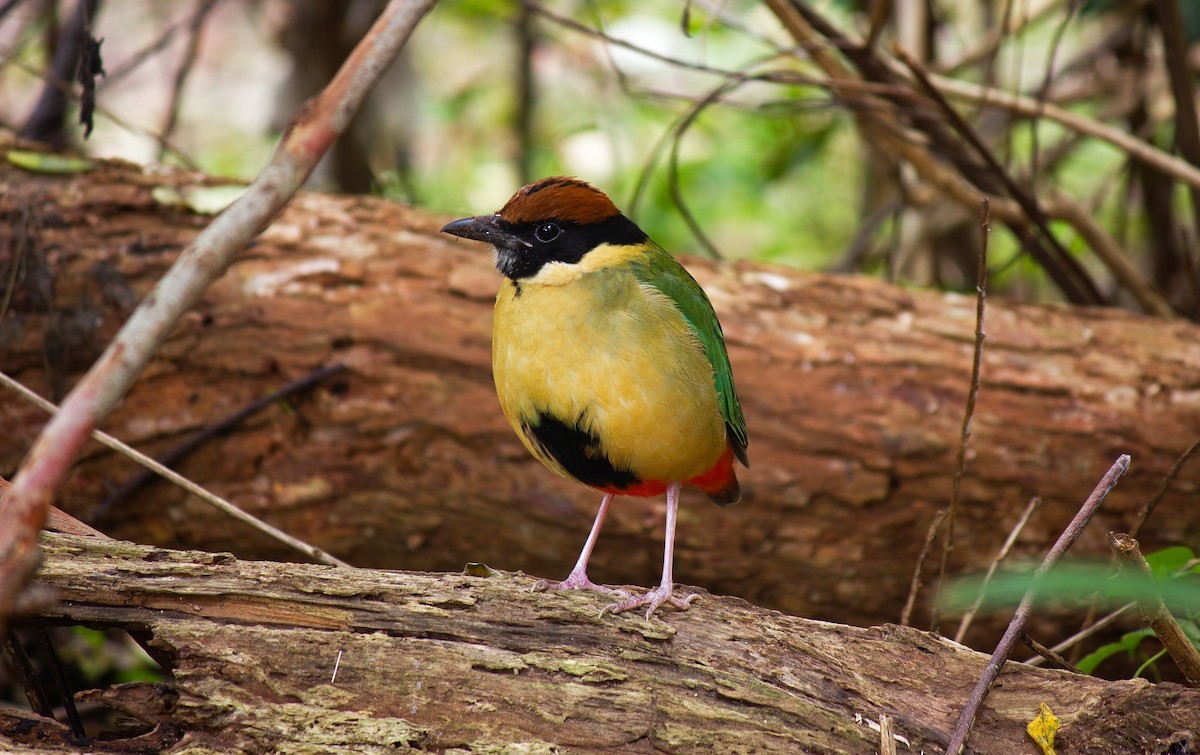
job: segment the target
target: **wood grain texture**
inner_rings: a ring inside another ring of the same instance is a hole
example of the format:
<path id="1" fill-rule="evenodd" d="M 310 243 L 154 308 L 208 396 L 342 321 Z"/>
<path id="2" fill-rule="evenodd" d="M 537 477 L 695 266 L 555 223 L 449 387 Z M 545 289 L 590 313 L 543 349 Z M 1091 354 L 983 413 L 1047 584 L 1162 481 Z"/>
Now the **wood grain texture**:
<path id="1" fill-rule="evenodd" d="M 601 595 L 531 593 L 526 575 L 497 572 L 488 577 L 355 570 L 321 566 L 238 561 L 227 554 L 173 551 L 78 536 L 46 535 L 46 561 L 37 583 L 57 590 L 61 605 L 38 620 L 133 628 L 152 635 L 151 643 L 173 668 L 174 682 L 165 686 L 132 685 L 84 695 L 150 722 L 161 742 L 176 741 L 174 752 L 382 752 L 389 751 L 520 752 L 865 753 L 878 748 L 878 734 L 865 723 L 887 713 L 915 752 L 938 752 L 986 657 L 930 633 L 890 626 L 855 628 L 790 617 L 733 599 L 705 596 L 688 612 L 649 622 L 636 616 L 600 617 Z M 979 753 L 1033 753 L 1024 727 L 1045 702 L 1062 721 L 1058 742 L 1060 753 L 1160 752 L 1175 732 L 1200 727 L 1200 691 L 1142 680 L 1115 682 L 1010 664 L 983 709 L 970 745 Z M 20 745 L 54 726 L 10 728 L 0 713 L 0 744 Z"/>
<path id="2" fill-rule="evenodd" d="M 568 571 L 598 504 L 598 496 L 549 473 L 527 454 L 502 417 L 490 376 L 491 309 L 499 281 L 485 249 L 437 235 L 443 219 L 379 199 L 303 194 L 276 219 L 186 319 L 104 429 L 147 452 L 162 452 L 193 431 L 318 366 L 344 360 L 350 370 L 307 395 L 268 410 L 203 447 L 181 471 L 283 529 L 360 566 L 454 571 L 470 560 L 558 579 Z M 971 364 L 974 298 L 894 287 L 868 278 L 824 276 L 752 264 L 719 265 L 688 259 L 721 316 L 747 420 L 753 468 L 741 475 L 744 499 L 722 510 L 692 491 L 683 498 L 676 558 L 678 579 L 797 614 L 862 624 L 897 618 L 916 556 L 933 512 L 947 506 Z M 1113 459 L 1128 451 L 1134 464 L 1079 546 L 1084 552 L 1105 553 L 1104 532 L 1125 529 L 1177 457 L 1200 436 L 1200 327 L 1109 310 L 1017 304 L 989 298 L 987 346 L 952 567 L 957 571 L 985 565 L 1031 495 L 1046 502 L 1019 539 L 1015 556 L 1039 558 Z M 43 394 L 62 395 L 206 218 L 153 199 L 157 186 L 191 189 L 211 179 L 108 162 L 89 175 L 37 176 L 0 163 L 0 270 L 19 259 L 18 289 L 0 325 L 0 365 Z M 158 484 L 123 505 L 106 528 L 113 535 L 163 545 L 229 550 L 248 557 L 287 558 L 291 555 L 167 485 Z M 658 500 L 617 499 L 593 560 L 595 580 L 648 585 L 657 582 L 665 504 Z M 1200 464 L 1186 467 L 1140 537 L 1147 551 L 1200 537 Z M 84 519 L 134 468 L 101 448 L 92 448 L 62 492 L 60 506 Z M 0 475 L 11 476 L 46 418 L 14 397 L 0 394 Z"/>

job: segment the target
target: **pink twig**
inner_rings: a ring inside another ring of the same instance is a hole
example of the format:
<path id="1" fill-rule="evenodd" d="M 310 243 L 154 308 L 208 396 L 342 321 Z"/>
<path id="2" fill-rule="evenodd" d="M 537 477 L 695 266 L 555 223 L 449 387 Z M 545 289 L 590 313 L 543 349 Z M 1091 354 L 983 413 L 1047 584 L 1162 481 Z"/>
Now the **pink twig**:
<path id="1" fill-rule="evenodd" d="M 38 565 L 37 537 L 54 493 L 98 423 L 112 410 L 174 327 L 180 316 L 196 303 L 211 282 L 223 274 L 235 256 L 279 212 L 298 189 L 335 138 L 342 134 L 368 94 L 435 0 L 392 0 L 326 88 L 297 111 L 270 161 L 247 191 L 200 233 L 140 305 L 97 362 L 72 391 L 27 456 L 9 494 L 0 504 L 0 622 L 7 614 Z"/>

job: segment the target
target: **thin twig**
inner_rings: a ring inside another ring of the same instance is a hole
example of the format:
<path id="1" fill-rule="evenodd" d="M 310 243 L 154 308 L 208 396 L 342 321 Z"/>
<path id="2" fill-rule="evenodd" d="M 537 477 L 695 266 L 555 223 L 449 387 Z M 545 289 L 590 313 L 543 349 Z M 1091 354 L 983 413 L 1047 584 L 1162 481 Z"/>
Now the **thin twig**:
<path id="1" fill-rule="evenodd" d="M 1095 255 L 1106 267 L 1113 276 L 1134 298 L 1146 313 L 1161 317 L 1174 317 L 1174 311 L 1162 292 L 1147 279 L 1130 258 L 1122 245 L 1110 236 L 1096 219 L 1096 213 L 1073 198 L 1060 193 L 1050 198 L 1045 204 L 1045 208 L 1050 217 L 1067 222 L 1084 240 Z"/>
<path id="2" fill-rule="evenodd" d="M 1154 7 L 1161 36 L 1161 46 L 1175 107 L 1174 111 L 1175 141 L 1180 152 L 1191 164 L 1200 166 L 1200 118 L 1196 113 L 1193 76 L 1189 59 L 1188 41 L 1185 36 L 1185 24 L 1177 0 L 1154 0 Z M 1193 214 L 1193 229 L 1200 225 L 1200 189 L 1191 185 L 1189 193 Z"/>
<path id="3" fill-rule="evenodd" d="M 1200 687 L 1200 653 L 1187 636 L 1160 596 L 1138 590 L 1136 600 L 1143 622 L 1151 628 L 1184 677 L 1189 686 Z M 1119 571 L 1124 574 L 1147 579 L 1151 579 L 1151 569 L 1141 553 L 1137 540 L 1128 535 L 1109 532 L 1107 541 L 1117 560 Z"/>
<path id="4" fill-rule="evenodd" d="M 336 363 L 315 370 L 278 388 L 270 393 L 251 402 L 223 418 L 198 430 L 181 443 L 158 458 L 158 463 L 165 467 L 173 467 L 205 443 L 228 432 L 247 418 L 280 400 L 305 390 L 328 377 L 345 369 L 345 364 Z M 98 522 L 103 521 L 119 503 L 133 495 L 146 485 L 155 479 L 155 473 L 148 468 L 144 468 L 102 502 L 92 514 L 91 521 Z"/>
<path id="5" fill-rule="evenodd" d="M 739 75 L 721 84 L 689 111 L 680 122 L 674 133 L 668 159 L 668 184 L 669 194 L 677 209 L 694 236 L 710 257 L 718 260 L 723 258 L 719 251 L 707 235 L 688 207 L 679 188 L 678 163 L 679 148 L 685 132 L 708 106 L 718 101 L 726 94 L 755 77 Z"/>
<path id="6" fill-rule="evenodd" d="M 516 101 L 514 109 L 512 126 L 517 145 L 515 164 L 518 180 L 523 185 L 533 180 L 533 169 L 535 146 L 535 122 L 537 93 L 537 81 L 534 75 L 534 58 L 537 47 L 537 34 L 533 8 L 526 4 L 521 4 L 517 9 L 513 31 L 516 44 Z"/>
<path id="7" fill-rule="evenodd" d="M 974 601 L 962 618 L 954 638 L 956 642 L 962 643 L 964 637 L 983 600 L 988 585 L 999 565 L 1007 556 L 1022 530 L 1033 514 L 1041 506 L 1042 500 L 1039 496 L 1033 496 L 1013 527 L 1005 541 L 990 564 L 979 587 L 978 593 Z"/>
<path id="8" fill-rule="evenodd" d="M 1008 193 L 1020 214 L 1006 213 L 1001 217 L 1066 298 L 1073 303 L 1102 304 L 1105 298 L 1081 263 L 1067 252 L 1048 227 L 1046 214 L 1035 199 L 1014 182 L 967 123 L 943 101 L 935 90 L 928 92 L 925 98 L 943 110 L 939 118 L 912 104 L 913 90 L 889 99 L 890 110 L 860 120 L 869 139 L 898 152 L 901 158 L 911 161 L 922 177 L 950 193 L 969 192 L 974 207 L 981 191 L 991 194 Z M 808 50 L 811 58 L 836 80 L 835 91 L 846 97 L 840 81 L 854 79 L 843 64 L 812 43 L 818 33 L 826 39 L 826 47 L 840 49 L 866 80 L 899 85 L 900 77 L 884 60 L 824 19 L 811 4 L 795 0 L 766 0 L 767 4 L 793 36 Z M 896 52 L 908 62 L 911 78 L 924 75 L 920 65 L 901 50 Z M 899 135 L 906 133 L 914 142 L 910 147 Z M 961 139 L 970 143 L 970 150 L 960 145 Z M 922 137 L 922 146 L 916 146 L 915 139 Z M 1031 231 L 1031 222 L 1041 233 Z M 947 128 L 946 121 L 951 120 L 953 128 Z"/>
<path id="9" fill-rule="evenodd" d="M 1058 54 L 1066 31 L 1078 10 L 1079 2 L 1069 2 L 1067 10 L 1054 30 L 1051 43 L 1048 47 L 1049 54 L 1046 60 L 1043 80 L 1035 96 L 1039 104 L 1044 103 L 1053 84 Z M 1038 123 L 1040 116 L 1040 112 L 1032 120 L 1030 132 L 1031 136 L 1030 164 L 1029 171 L 1031 176 L 1036 176 L 1043 171 L 1040 158 L 1041 147 Z"/>
<path id="10" fill-rule="evenodd" d="M 1130 456 L 1124 453 L 1112 465 L 1047 554 L 1035 572 L 1033 578 L 1014 615 L 971 694 L 966 705 L 961 713 L 946 751 L 947 755 L 958 755 L 963 752 L 975 719 L 993 683 L 1010 654 L 1029 617 L 1041 578 L 1061 557 L 1082 533 L 1094 513 L 1129 467 Z"/>
<path id="11" fill-rule="evenodd" d="M 1021 188 L 997 160 L 977 132 L 949 103 L 933 83 L 921 64 L 901 49 L 895 52 L 927 96 L 941 109 L 952 128 L 968 143 L 996 179 L 1000 181 L 1010 197 L 1020 206 L 1028 220 L 1038 229 L 1048 248 L 1042 250 L 1033 235 L 1021 239 L 1046 271 L 1073 302 L 1084 304 L 1105 304 L 1105 298 L 1082 265 L 1064 248 L 1049 226 L 1050 218 L 1036 197 Z M 1014 232 L 1020 237 L 1022 232 L 1020 227 L 1013 227 Z"/>
<path id="12" fill-rule="evenodd" d="M 1071 130 L 1106 142 L 1132 158 L 1192 186 L 1200 186 L 1200 169 L 1121 129 L 1051 103 L 998 89 L 936 75 L 929 75 L 930 81 L 948 98 L 1005 109 L 1014 115 L 1040 118 L 1051 121 Z"/>
<path id="13" fill-rule="evenodd" d="M 1028 635 L 1028 633 L 1023 631 L 1020 636 L 1021 641 L 1041 658 L 1045 660 L 1055 667 L 1075 673 L 1082 674 L 1083 672 L 1073 665 L 1065 658 L 1058 653 L 1047 647 L 1042 644 Z"/>
<path id="14" fill-rule="evenodd" d="M 906 602 L 901 614 L 900 621 L 900 626 L 909 626 L 912 612 L 915 605 L 916 598 L 922 586 L 921 574 L 937 534 L 947 514 L 946 510 L 939 510 L 935 514 L 927 531 L 924 543 L 916 563 L 911 581 L 910 588 Z"/>
<path id="15" fill-rule="evenodd" d="M 1148 518 L 1153 512 L 1183 467 L 1200 449 L 1200 441 L 1197 441 L 1179 457 L 1162 481 L 1156 492 L 1139 513 L 1129 533 L 1129 537 L 1136 538 Z"/>
<path id="16" fill-rule="evenodd" d="M 1059 0 L 1043 0 L 1040 7 L 1026 8 L 1024 13 L 1013 15 L 1013 0 L 1007 0 L 1004 5 L 1004 9 L 998 22 L 994 22 L 986 32 L 984 39 L 973 47 L 961 53 L 958 58 L 939 65 L 938 70 L 942 72 L 954 71 L 983 62 L 988 70 L 994 67 L 994 61 L 999 53 L 999 47 L 1006 37 L 1017 35 L 1025 28 L 1040 20 L 1051 11 L 1057 8 Z M 990 75 L 984 80 L 990 80 Z"/>
<path id="17" fill-rule="evenodd" d="M 1075 132 L 1107 142 L 1125 154 L 1189 185 L 1200 187 L 1200 169 L 1177 157 L 1121 129 L 1049 102 L 999 89 L 934 74 L 927 74 L 930 81 L 947 97 L 1004 109 L 1016 115 L 1052 121 Z M 733 75 L 734 71 L 683 60 L 652 51 L 552 12 L 536 3 L 530 3 L 535 10 L 561 26 L 670 65 L 726 77 Z M 780 71 L 761 80 L 788 85 L 811 85 L 834 90 L 843 94 L 866 93 L 900 96 L 912 93 L 894 85 L 842 78 L 805 76 L 794 71 Z M 824 48 L 801 41 L 800 49 L 821 54 Z M 900 64 L 881 56 L 883 63 L 896 67 Z M 786 13 L 785 8 L 776 2 L 776 13 Z"/>
<path id="18" fill-rule="evenodd" d="M 200 0 L 201 4 L 188 16 L 180 19 L 164 29 L 156 39 L 131 55 L 109 74 L 99 88 L 103 90 L 116 84 L 145 63 L 152 57 L 167 49 L 178 33 L 185 28 L 193 28 L 201 17 L 205 16 L 219 0 Z"/>
<path id="19" fill-rule="evenodd" d="M 891 20 L 893 13 L 893 0 L 878 0 L 871 4 L 868 22 L 868 33 L 863 46 L 869 49 L 875 47 L 889 21 Z"/>
<path id="20" fill-rule="evenodd" d="M 120 453 L 179 486 L 216 508 L 289 547 L 321 563 L 343 567 L 352 568 L 350 564 L 342 561 L 321 549 L 298 539 L 257 518 L 138 451 L 112 436 L 98 430 L 92 430 L 91 437 L 102 444 Z M 60 409 L 6 374 L 0 371 L 0 384 L 12 390 L 33 404 L 47 412 L 56 415 L 60 413 Z M 9 497 L 13 494 L 10 488 Z"/>
<path id="21" fill-rule="evenodd" d="M 32 240 L 35 236 L 34 229 L 34 211 L 26 205 L 14 213 L 17 217 L 10 217 L 8 221 L 12 236 L 8 246 L 8 273 L 3 292 L 0 296 L 0 320 L 3 320 L 7 313 L 13 297 L 16 293 L 19 279 L 27 263 L 27 257 L 34 245 Z"/>
<path id="22" fill-rule="evenodd" d="M 34 667 L 24 643 L 16 630 L 10 627 L 3 632 L 3 648 L 11 663 L 13 669 L 19 677 L 30 709 L 37 714 L 50 719 L 54 719 L 54 707 L 38 673 Z"/>
<path id="23" fill-rule="evenodd" d="M 34 630 L 41 647 L 50 666 L 49 674 L 53 677 L 58 694 L 64 708 L 73 736 L 78 739 L 83 739 L 86 735 L 74 698 L 70 685 L 66 677 L 65 670 L 51 639 L 48 630 L 44 627 L 38 627 Z"/>
<path id="24" fill-rule="evenodd" d="M 848 274 L 864 269 L 863 264 L 872 252 L 872 240 L 877 230 L 887 221 L 895 219 L 905 205 L 902 197 L 895 197 L 873 209 L 867 217 L 860 219 L 853 239 L 848 243 L 836 262 L 826 267 L 824 272 L 836 274 Z"/>
<path id="25" fill-rule="evenodd" d="M 0 19 L 2 19 L 23 0 L 8 0 L 1 5 L 0 6 Z"/>
<path id="26" fill-rule="evenodd" d="M 760 31 L 755 29 L 733 14 L 725 3 L 718 0 L 694 0 L 695 4 L 703 8 L 729 28 L 739 32 L 744 36 L 770 49 L 776 53 L 785 53 L 785 48 Z"/>
<path id="27" fill-rule="evenodd" d="M 940 561 L 937 582 L 939 593 L 945 581 L 949 560 L 954 548 L 955 528 L 960 498 L 961 483 L 965 470 L 974 411 L 980 386 L 983 349 L 985 338 L 984 325 L 986 308 L 988 244 L 990 232 L 990 201 L 984 196 L 981 200 L 980 231 L 980 246 L 978 255 L 976 316 L 972 370 L 960 433 L 960 439 L 952 485 L 952 494 L 947 521 L 947 530 Z M 936 599 L 932 624 L 936 627 L 938 620 Z"/>
<path id="28" fill-rule="evenodd" d="M 1051 652 L 1060 653 L 1073 647 L 1110 626 L 1135 607 L 1135 603 L 1130 603 L 1115 610 L 1050 648 Z M 1022 661 L 1027 665 L 1036 666 L 1042 665 L 1046 659 L 1038 655 Z"/>
<path id="29" fill-rule="evenodd" d="M 199 0 L 197 8 L 191 19 L 190 29 L 185 50 L 177 70 L 171 91 L 166 118 L 160 132 L 158 161 L 162 161 L 168 149 L 167 142 L 174 130 L 177 123 L 184 85 L 191 72 L 197 56 L 203 32 L 204 20 L 219 0 Z"/>

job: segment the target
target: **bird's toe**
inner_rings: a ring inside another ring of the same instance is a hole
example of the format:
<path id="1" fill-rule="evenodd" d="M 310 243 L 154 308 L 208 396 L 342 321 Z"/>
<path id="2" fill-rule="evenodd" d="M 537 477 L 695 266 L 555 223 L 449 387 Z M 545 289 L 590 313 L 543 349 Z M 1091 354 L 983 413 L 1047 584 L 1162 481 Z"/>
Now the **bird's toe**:
<path id="1" fill-rule="evenodd" d="M 535 592 L 550 591 L 585 590 L 613 596 L 627 600 L 631 594 L 624 590 L 594 583 L 587 577 L 586 573 L 573 573 L 562 581 L 552 582 L 542 579 L 533 584 L 531 590 Z"/>
<path id="2" fill-rule="evenodd" d="M 669 606 L 677 610 L 684 611 L 688 610 L 692 601 L 699 597 L 698 594 L 687 594 L 681 597 L 674 595 L 672 589 L 661 586 L 647 592 L 641 596 L 631 597 L 625 600 L 606 606 L 602 614 L 607 613 L 618 614 L 634 608 L 646 607 L 645 618 L 650 619 L 661 606 Z"/>

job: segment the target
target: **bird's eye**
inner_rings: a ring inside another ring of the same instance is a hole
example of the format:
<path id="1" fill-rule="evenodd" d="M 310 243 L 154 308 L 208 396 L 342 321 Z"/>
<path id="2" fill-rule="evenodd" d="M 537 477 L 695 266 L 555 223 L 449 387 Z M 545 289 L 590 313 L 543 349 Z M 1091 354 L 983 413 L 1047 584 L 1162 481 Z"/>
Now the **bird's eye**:
<path id="1" fill-rule="evenodd" d="M 554 223 L 544 223 L 537 227 L 534 234 L 536 240 L 542 243 L 548 243 L 558 238 L 562 231 L 560 227 Z"/>

